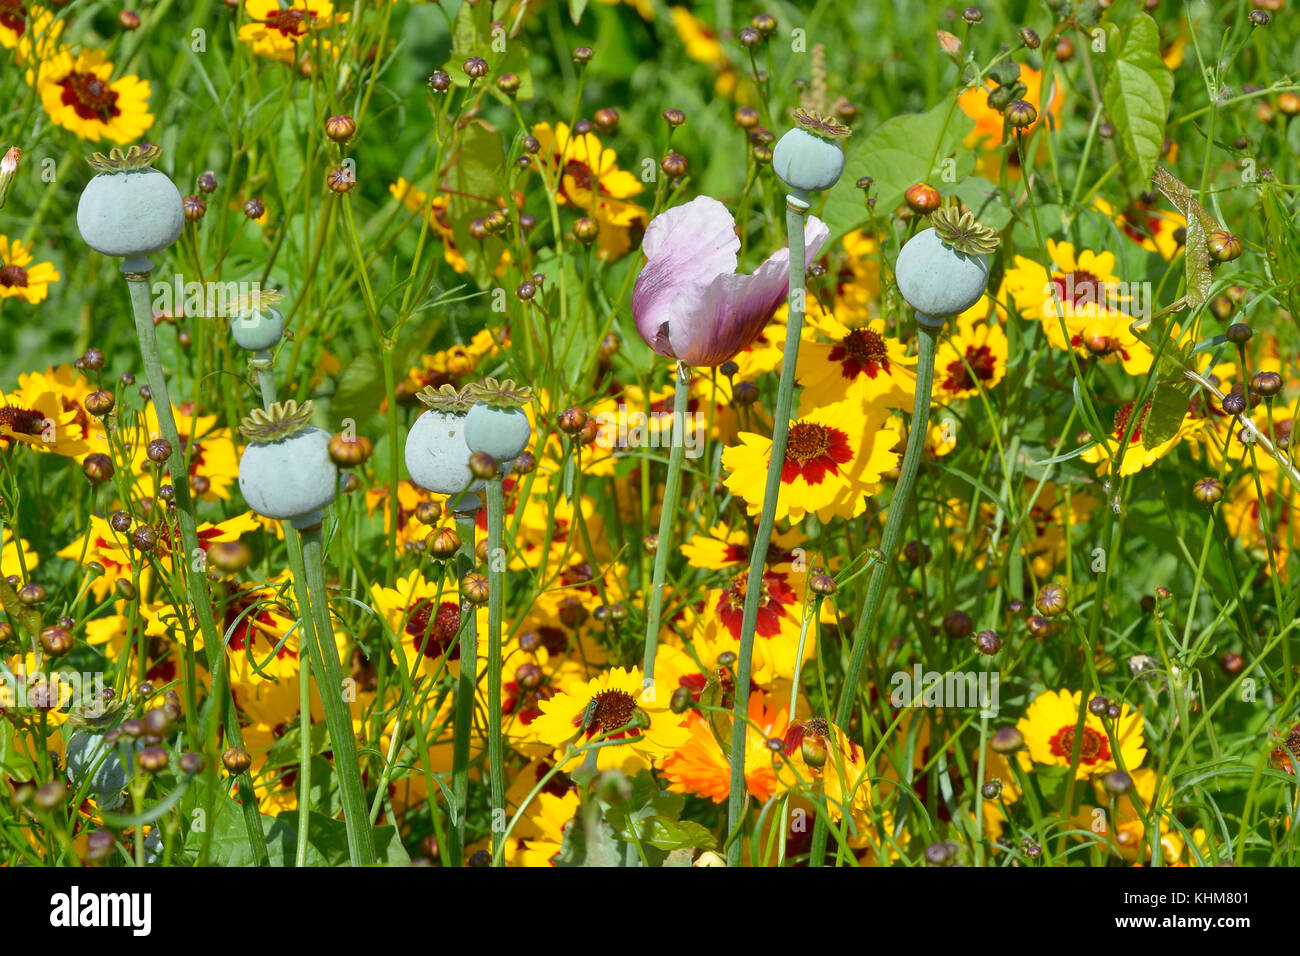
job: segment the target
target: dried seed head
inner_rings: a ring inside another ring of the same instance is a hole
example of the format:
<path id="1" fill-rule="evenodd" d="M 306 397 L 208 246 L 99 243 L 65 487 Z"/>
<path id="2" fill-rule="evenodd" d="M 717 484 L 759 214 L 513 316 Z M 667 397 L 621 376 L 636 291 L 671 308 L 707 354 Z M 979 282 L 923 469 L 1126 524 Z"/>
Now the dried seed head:
<path id="1" fill-rule="evenodd" d="M 1000 243 L 1000 238 L 995 230 L 980 223 L 969 210 L 956 206 L 949 206 L 934 213 L 931 220 L 935 233 L 947 246 L 960 253 L 971 255 L 990 254 L 995 251 Z"/>

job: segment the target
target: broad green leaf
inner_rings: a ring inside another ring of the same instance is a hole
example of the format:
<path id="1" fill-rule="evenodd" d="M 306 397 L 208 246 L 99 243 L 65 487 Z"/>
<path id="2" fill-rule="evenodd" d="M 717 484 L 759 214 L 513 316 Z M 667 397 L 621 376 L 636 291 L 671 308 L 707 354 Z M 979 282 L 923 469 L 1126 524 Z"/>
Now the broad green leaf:
<path id="1" fill-rule="evenodd" d="M 869 175 L 875 179 L 871 194 L 877 199 L 877 215 L 887 217 L 902 200 L 906 189 L 916 183 L 936 178 L 936 167 L 953 152 L 973 127 L 973 120 L 952 102 L 943 102 L 925 113 L 896 116 L 883 123 L 861 142 L 848 141 L 846 168 L 838 183 L 829 193 L 822 217 L 830 226 L 831 242 L 869 221 L 862 191 L 856 185 L 857 179 Z"/>
<path id="2" fill-rule="evenodd" d="M 1189 188 L 1162 166 L 1157 166 L 1151 179 L 1162 194 L 1186 219 L 1185 266 L 1185 296 L 1190 307 L 1194 309 L 1208 298 L 1212 282 L 1208 244 L 1208 236 L 1220 228 L 1218 221 L 1194 199 Z"/>
<path id="3" fill-rule="evenodd" d="M 665 816 L 655 816 L 645 820 L 634 820 L 635 834 L 643 844 L 665 851 L 684 849 L 716 849 L 716 841 L 712 833 L 703 825 L 689 821 L 681 821 Z M 616 832 L 619 837 L 626 840 L 633 839 L 634 831 L 630 828 Z"/>
<path id="4" fill-rule="evenodd" d="M 350 417 L 360 422 L 368 420 L 378 409 L 385 392 L 382 364 L 380 356 L 373 351 L 361 351 L 340 373 L 330 407 L 331 417 L 339 421 Z"/>
<path id="5" fill-rule="evenodd" d="M 1115 140 L 1126 156 L 1137 167 L 1130 183 L 1139 191 L 1145 188 L 1162 150 L 1169 106 L 1174 84 L 1173 76 L 1161 58 L 1158 26 L 1150 16 L 1139 12 L 1122 30 L 1112 27 L 1108 32 L 1108 63 L 1103 85 L 1103 104 L 1116 132 Z"/>

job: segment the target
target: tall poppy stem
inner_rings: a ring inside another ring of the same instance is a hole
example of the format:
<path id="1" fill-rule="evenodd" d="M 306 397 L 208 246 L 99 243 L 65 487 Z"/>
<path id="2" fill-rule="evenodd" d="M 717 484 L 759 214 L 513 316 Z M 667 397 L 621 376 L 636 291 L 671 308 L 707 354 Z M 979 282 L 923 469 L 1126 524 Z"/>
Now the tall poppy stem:
<path id="1" fill-rule="evenodd" d="M 907 519 L 908 505 L 923 454 L 929 420 L 936 341 L 944 321 L 917 313 L 918 361 L 913 413 L 903 462 L 890 504 L 879 556 L 870 576 L 866 601 L 856 623 L 848 662 L 835 715 L 835 724 L 846 733 L 857 695 L 858 683 L 888 576 L 897 555 L 898 541 Z M 824 816 L 817 814 L 809 860 L 811 866 L 822 866 L 828 838 L 828 826 Z"/>
<path id="2" fill-rule="evenodd" d="M 744 770 L 752 658 L 762 584 L 779 495 L 792 407 L 795 374 L 805 309 L 805 220 L 810 205 L 805 199 L 788 194 L 786 215 L 790 270 L 788 319 L 781 374 L 773 418 L 773 432 L 762 513 L 752 541 L 736 676 L 730 763 L 731 769 L 728 808 L 728 866 L 740 866 L 743 852 L 742 826 L 747 804 L 747 791 Z"/>
<path id="3" fill-rule="evenodd" d="M 449 833 L 449 863 L 453 866 L 463 866 L 468 789 L 468 775 L 474 700 L 477 674 L 477 641 L 475 607 L 462 597 L 460 601 L 461 618 L 459 627 L 460 655 L 460 673 L 455 696 L 452 785 L 453 809 L 453 825 Z M 475 510 L 455 512 L 455 525 L 461 544 L 457 554 L 457 573 L 459 578 L 473 569 L 475 550 Z"/>
<path id="4" fill-rule="evenodd" d="M 505 792 L 502 729 L 502 628 L 505 560 L 504 537 L 504 494 L 502 478 L 498 476 L 487 482 L 486 495 L 489 558 L 488 565 L 489 590 L 488 611 L 488 734 L 493 860 L 500 859 L 505 823 Z"/>
<path id="5" fill-rule="evenodd" d="M 206 572 L 194 570 L 191 562 L 201 557 L 194 506 L 190 496 L 189 477 L 185 453 L 174 418 L 156 334 L 149 288 L 152 265 L 148 259 L 140 257 L 126 260 L 120 268 L 127 281 L 140 351 L 161 435 L 171 446 L 168 469 L 172 484 L 176 519 L 183 547 L 183 554 L 173 554 L 174 569 L 183 579 L 202 638 L 212 681 L 212 706 L 223 713 L 226 736 L 232 747 L 242 748 L 243 742 L 237 714 L 224 690 L 226 679 L 225 644 L 216 626 Z M 247 771 L 237 777 L 243 816 L 254 860 L 259 867 L 269 865 L 269 856 L 251 777 Z M 187 640 L 186 651 L 192 672 L 194 647 Z"/>
<path id="6" fill-rule="evenodd" d="M 672 442 L 667 476 L 656 543 L 652 583 L 647 610 L 647 623 L 644 647 L 643 670 L 643 687 L 652 689 L 663 600 L 663 587 L 681 481 L 685 441 L 686 414 L 691 371 L 687 366 L 679 362 L 676 367 L 672 421 Z"/>

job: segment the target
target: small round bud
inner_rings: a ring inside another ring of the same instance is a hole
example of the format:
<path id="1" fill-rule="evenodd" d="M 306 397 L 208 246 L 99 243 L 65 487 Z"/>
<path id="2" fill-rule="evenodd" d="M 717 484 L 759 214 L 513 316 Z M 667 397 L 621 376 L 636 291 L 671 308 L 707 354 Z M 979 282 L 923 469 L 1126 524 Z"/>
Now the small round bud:
<path id="1" fill-rule="evenodd" d="M 990 747 L 994 752 L 1002 754 L 1011 753 L 1022 748 L 1024 744 L 1024 739 L 1022 733 L 1014 727 L 1004 727 L 996 731 L 990 740 Z"/>
<path id="2" fill-rule="evenodd" d="M 521 689 L 527 691 L 535 689 L 542 683 L 544 676 L 541 668 L 534 663 L 528 662 L 519 666 L 515 673 L 515 681 Z"/>
<path id="3" fill-rule="evenodd" d="M 661 168 L 664 174 L 672 178 L 679 178 L 685 175 L 688 170 L 688 164 L 685 158 L 677 153 L 669 153 L 661 162 Z"/>
<path id="4" fill-rule="evenodd" d="M 1055 51 L 1055 56 L 1058 62 L 1067 62 L 1073 58 L 1075 54 L 1075 48 L 1073 43 L 1067 38 L 1062 37 L 1057 44 Z"/>
<path id="5" fill-rule="evenodd" d="M 430 554 L 437 559 L 446 560 L 455 555 L 462 545 L 462 540 L 453 527 L 443 527 L 431 532 L 425 539 L 426 546 Z"/>
<path id="6" fill-rule="evenodd" d="M 460 591 L 463 598 L 472 605 L 481 605 L 487 602 L 489 594 L 489 583 L 486 576 L 477 572 L 469 572 L 460 578 Z"/>
<path id="7" fill-rule="evenodd" d="M 192 223 L 201 220 L 205 214 L 207 209 L 206 202 L 200 195 L 192 194 L 184 197 L 182 201 L 182 206 L 185 220 Z"/>
<path id="8" fill-rule="evenodd" d="M 1038 49 L 1041 44 L 1041 40 L 1037 32 L 1031 28 L 1027 27 L 1023 27 L 1018 32 L 1018 36 L 1022 45 L 1029 49 L 1034 50 Z"/>
<path id="9" fill-rule="evenodd" d="M 249 566 L 253 558 L 253 553 L 249 546 L 238 540 L 213 542 L 209 545 L 206 553 L 208 563 L 218 571 L 227 574 L 235 574 Z"/>
<path id="10" fill-rule="evenodd" d="M 253 198 L 246 201 L 243 206 L 243 210 L 247 218 L 254 220 L 260 219 L 265 215 L 266 209 L 264 204 L 261 199 Z"/>
<path id="11" fill-rule="evenodd" d="M 826 738 L 814 733 L 806 733 L 801 740 L 800 753 L 805 763 L 812 768 L 820 768 L 826 764 L 828 756 L 828 748 Z"/>
<path id="12" fill-rule="evenodd" d="M 950 841 L 932 843 L 927 846 L 924 852 L 927 863 L 932 866 L 950 866 L 955 862 L 957 849 L 956 844 Z"/>
<path id="13" fill-rule="evenodd" d="M 49 811 L 62 806 L 66 798 L 67 793 L 65 785 L 60 781 L 51 781 L 35 791 L 31 798 L 32 804 L 41 810 Z"/>
<path id="14" fill-rule="evenodd" d="M 971 26 L 983 22 L 983 12 L 977 7 L 972 5 L 964 8 L 962 15 L 964 21 Z"/>
<path id="15" fill-rule="evenodd" d="M 675 714 L 681 715 L 691 709 L 694 703 L 690 688 L 683 686 L 678 686 L 673 693 L 670 702 L 671 711 Z"/>
<path id="16" fill-rule="evenodd" d="M 1270 371 L 1257 373 L 1251 380 L 1251 390 L 1267 398 L 1271 398 L 1279 393 L 1283 386 L 1283 379 L 1278 373 Z"/>
<path id="17" fill-rule="evenodd" d="M 1068 604 L 1068 596 L 1065 588 L 1058 584 L 1048 584 L 1043 587 L 1035 602 L 1036 609 L 1045 617 L 1051 617 L 1061 613 L 1065 610 Z"/>
<path id="18" fill-rule="evenodd" d="M 963 638 L 969 636 L 973 628 L 973 620 L 966 611 L 956 610 L 946 614 L 942 624 L 944 632 L 951 638 Z"/>
<path id="19" fill-rule="evenodd" d="M 1022 99 L 1017 99 L 1008 104 L 1004 114 L 1006 123 L 1013 128 L 1022 129 L 1033 125 L 1037 119 L 1037 112 L 1032 103 Z"/>
<path id="20" fill-rule="evenodd" d="M 471 454 L 468 461 L 468 465 L 471 472 L 477 479 L 490 480 L 497 477 L 500 469 L 496 458 L 486 452 L 476 451 Z"/>
<path id="21" fill-rule="evenodd" d="M 138 550 L 146 553 L 153 550 L 157 543 L 157 534 L 150 526 L 142 526 L 135 531 L 132 535 L 132 544 Z"/>
<path id="22" fill-rule="evenodd" d="M 663 111 L 662 116 L 669 127 L 674 129 L 683 125 L 686 121 L 686 115 L 682 110 L 674 108 L 670 108 Z"/>
<path id="23" fill-rule="evenodd" d="M 214 172 L 210 170 L 202 173 L 196 178 L 196 186 L 203 194 L 212 194 L 218 187 L 218 181 Z"/>
<path id="24" fill-rule="evenodd" d="M 770 166 L 774 157 L 774 153 L 772 149 L 765 145 L 755 145 L 751 150 L 751 157 L 758 166 Z"/>
<path id="25" fill-rule="evenodd" d="M 834 578 L 821 569 L 816 569 L 809 579 L 808 586 L 814 593 L 824 597 L 836 594 L 837 586 Z"/>
<path id="26" fill-rule="evenodd" d="M 937 189 L 926 183 L 917 183 L 907 189 L 905 199 L 908 207 L 914 212 L 920 214 L 928 214 L 938 209 L 941 203 L 941 197 Z"/>
<path id="27" fill-rule="evenodd" d="M 427 81 L 429 86 L 433 91 L 441 93 L 448 91 L 452 85 L 452 81 L 450 75 L 441 70 L 435 70 L 429 77 Z"/>
<path id="28" fill-rule="evenodd" d="M 119 725 L 121 731 L 124 736 L 134 739 L 137 739 L 145 735 L 146 729 L 143 720 L 136 718 L 128 718 Z M 149 696 L 142 687 L 140 692 L 142 696 Z"/>
<path id="29" fill-rule="evenodd" d="M 47 592 L 45 587 L 38 583 L 29 583 L 22 586 L 18 591 L 18 597 L 21 603 L 28 606 L 32 606 L 43 603 L 47 597 Z"/>
<path id="30" fill-rule="evenodd" d="M 516 96 L 520 88 L 521 82 L 520 77 L 516 74 L 512 72 L 507 72 L 498 76 L 496 83 L 497 88 L 505 95 L 512 98 Z"/>
<path id="31" fill-rule="evenodd" d="M 737 38 L 742 47 L 747 49 L 751 49 L 759 44 L 763 38 L 761 33 L 756 29 L 752 27 L 743 27 L 738 31 Z"/>
<path id="32" fill-rule="evenodd" d="M 611 107 L 605 107 L 599 109 L 593 114 L 594 125 L 604 133 L 609 134 L 614 132 L 618 127 L 620 119 L 620 115 L 617 110 Z"/>
<path id="33" fill-rule="evenodd" d="M 119 27 L 123 30 L 128 31 L 133 31 L 139 28 L 141 24 L 141 19 L 138 14 L 130 10 L 120 10 L 117 19 Z"/>
<path id="34" fill-rule="evenodd" d="M 991 656 L 999 651 L 1002 643 L 1000 638 L 993 630 L 983 630 L 977 634 L 975 640 L 978 651 L 983 654 Z"/>
<path id="35" fill-rule="evenodd" d="M 1133 787 L 1133 780 L 1129 774 L 1120 770 L 1116 770 L 1108 773 L 1103 777 L 1103 785 L 1111 792 L 1117 794 L 1127 793 Z"/>
<path id="36" fill-rule="evenodd" d="M 344 143 L 351 139 L 356 132 L 357 126 L 355 119 L 351 115 L 340 114 L 329 117 L 325 124 L 325 131 L 328 138 L 337 143 Z"/>
<path id="37" fill-rule="evenodd" d="M 464 71 L 470 79 L 479 79 L 487 75 L 489 71 L 489 65 L 486 60 L 480 57 L 470 57 L 464 61 L 463 66 Z"/>
<path id="38" fill-rule="evenodd" d="M 759 397 L 759 389 L 755 383 L 748 381 L 742 381 L 734 384 L 732 388 L 732 403 L 739 407 L 746 407 L 758 401 Z"/>
<path id="39" fill-rule="evenodd" d="M 1249 20 L 1252 26 L 1257 27 L 1266 26 L 1269 22 L 1270 18 L 1267 12 L 1259 9 L 1255 9 L 1250 12 L 1249 16 Z"/>
<path id="40" fill-rule="evenodd" d="M 133 583 L 125 578 L 119 578 L 114 584 L 114 591 L 117 596 L 128 601 L 133 600 L 138 596 L 138 592 Z"/>
<path id="41" fill-rule="evenodd" d="M 328 452 L 333 462 L 340 468 L 353 468 L 361 465 L 368 461 L 373 452 L 373 445 L 367 437 L 357 434 L 350 435 L 344 431 L 331 436 L 328 446 Z"/>
<path id="42" fill-rule="evenodd" d="M 573 233 L 576 239 L 587 246 L 595 241 L 599 234 L 599 223 L 592 217 L 582 217 L 575 221 L 573 228 Z"/>
<path id="43" fill-rule="evenodd" d="M 350 167 L 345 164 L 332 168 L 327 175 L 327 184 L 330 190 L 337 194 L 343 194 L 352 190 L 356 184 L 356 176 Z"/>
<path id="44" fill-rule="evenodd" d="M 594 56 L 594 52 L 590 47 L 584 46 L 579 46 L 572 51 L 572 57 L 575 62 L 581 66 L 584 66 L 591 61 Z"/>
<path id="45" fill-rule="evenodd" d="M 1245 344 L 1250 341 L 1253 335 L 1253 330 L 1251 326 L 1245 323 L 1232 323 L 1225 331 L 1225 337 L 1228 342 L 1239 345 Z"/>
<path id="46" fill-rule="evenodd" d="M 222 753 L 222 763 L 227 772 L 236 776 L 244 773 L 251 767 L 252 758 L 243 747 L 231 747 Z"/>
<path id="47" fill-rule="evenodd" d="M 1117 703 L 1112 702 L 1107 708 L 1106 715 L 1109 719 L 1116 720 L 1122 715 L 1122 707 Z"/>
<path id="48" fill-rule="evenodd" d="M 1156 598 L 1162 600 L 1166 600 L 1170 598 L 1172 594 L 1169 588 L 1163 585 L 1157 585 L 1154 590 Z"/>
<path id="49" fill-rule="evenodd" d="M 47 627 L 40 632 L 40 642 L 42 647 L 49 656 L 56 658 L 66 654 L 73 648 L 74 640 L 69 631 L 61 627 Z"/>
<path id="50" fill-rule="evenodd" d="M 577 406 L 572 406 L 562 411 L 557 418 L 557 425 L 560 431 L 569 435 L 579 434 L 585 427 L 589 419 L 588 415 L 585 410 Z"/>
<path id="51" fill-rule="evenodd" d="M 1090 699 L 1088 706 L 1088 712 L 1095 716 L 1103 716 L 1110 705 L 1110 701 L 1103 696 L 1097 696 Z"/>
<path id="52" fill-rule="evenodd" d="M 759 124 L 761 117 L 757 110 L 746 106 L 736 107 L 733 116 L 735 123 L 742 129 L 749 130 L 754 128 Z"/>
<path id="53" fill-rule="evenodd" d="M 1215 261 L 1222 262 L 1232 261 L 1240 257 L 1242 253 L 1242 245 L 1240 240 L 1235 236 L 1223 230 L 1219 230 L 1212 233 L 1208 238 L 1208 246 L 1211 256 Z"/>
<path id="54" fill-rule="evenodd" d="M 981 788 L 981 794 L 984 799 L 991 800 L 996 800 L 1001 796 L 1003 787 L 1001 780 L 995 778 L 985 783 Z"/>
<path id="55" fill-rule="evenodd" d="M 172 447 L 169 441 L 164 438 L 158 438 L 150 441 L 146 449 L 146 454 L 149 460 L 157 464 L 163 464 L 168 460 L 172 452 Z"/>
<path id="56" fill-rule="evenodd" d="M 110 413 L 115 406 L 115 397 L 112 392 L 105 390 L 97 390 L 86 395 L 82 403 L 88 414 L 98 417 L 102 417 Z"/>
<path id="57" fill-rule="evenodd" d="M 169 763 L 169 756 L 167 750 L 160 746 L 149 746 L 142 749 L 137 755 L 137 762 L 141 769 L 149 773 L 155 773 L 165 769 Z"/>
<path id="58" fill-rule="evenodd" d="M 96 452 L 87 455 L 82 463 L 83 474 L 94 485 L 102 484 L 112 479 L 115 469 L 112 459 L 106 454 Z"/>
<path id="59" fill-rule="evenodd" d="M 191 752 L 181 753 L 178 763 L 180 770 L 187 775 L 193 776 L 202 772 L 206 765 L 206 762 L 202 754 Z"/>
<path id="60" fill-rule="evenodd" d="M 1278 111 L 1282 112 L 1285 116 L 1294 116 L 1300 113 L 1300 95 L 1292 91 L 1286 91 L 1279 94 L 1276 102 Z"/>
<path id="61" fill-rule="evenodd" d="M 1230 676 L 1234 676 L 1239 673 L 1244 669 L 1245 662 L 1242 656 L 1234 652 L 1228 652 L 1223 654 L 1220 660 L 1220 666 L 1224 673 Z"/>
<path id="62" fill-rule="evenodd" d="M 765 37 L 769 37 L 775 33 L 778 27 L 778 21 L 776 17 L 768 13 L 759 13 L 752 18 L 750 25 Z"/>
<path id="63" fill-rule="evenodd" d="M 514 458 L 512 469 L 512 473 L 517 476 L 524 476 L 534 471 L 537 466 L 537 459 L 530 451 L 524 451 Z"/>
<path id="64" fill-rule="evenodd" d="M 1238 415 L 1244 412 L 1247 407 L 1247 401 L 1245 395 L 1239 392 L 1231 392 L 1223 397 L 1221 404 L 1223 411 L 1231 415 Z"/>

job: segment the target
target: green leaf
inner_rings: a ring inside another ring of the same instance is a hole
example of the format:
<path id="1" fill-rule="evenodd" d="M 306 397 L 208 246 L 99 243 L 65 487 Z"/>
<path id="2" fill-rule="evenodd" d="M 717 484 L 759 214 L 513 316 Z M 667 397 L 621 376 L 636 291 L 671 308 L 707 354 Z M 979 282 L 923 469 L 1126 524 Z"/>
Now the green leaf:
<path id="1" fill-rule="evenodd" d="M 973 127 L 974 121 L 952 102 L 943 102 L 926 112 L 895 117 L 883 123 L 858 145 L 850 144 L 845 171 L 828 196 L 822 216 L 831 229 L 830 243 L 869 220 L 862 191 L 855 184 L 859 178 L 869 175 L 875 179 L 871 194 L 877 199 L 877 215 L 886 216 L 903 200 L 905 191 L 913 184 L 935 178 L 932 162 L 937 165 L 953 152 Z"/>
<path id="2" fill-rule="evenodd" d="M 1103 103 L 1116 132 L 1115 140 L 1131 162 L 1135 164 L 1137 174 L 1129 182 L 1139 191 L 1145 188 L 1163 148 L 1165 126 L 1175 80 L 1160 56 L 1159 31 L 1154 19 L 1140 12 L 1121 30 L 1112 26 L 1108 31 L 1109 61 L 1104 80 Z"/>
<path id="3" fill-rule="evenodd" d="M 579 24 L 587 6 L 588 0 L 569 0 L 569 10 L 572 21 L 575 25 Z"/>
<path id="4" fill-rule="evenodd" d="M 644 844 L 666 851 L 685 849 L 716 849 L 716 841 L 712 833 L 703 825 L 690 821 L 679 821 L 667 816 L 655 816 L 645 820 L 634 821 L 626 830 L 615 831 L 620 838 L 630 840 L 635 836 Z"/>
<path id="5" fill-rule="evenodd" d="M 382 363 L 379 355 L 370 349 L 359 352 L 339 376 L 330 407 L 331 417 L 335 420 L 351 417 L 360 422 L 368 420 L 378 409 L 385 392 Z"/>
<path id="6" fill-rule="evenodd" d="M 1212 282 L 1208 244 L 1208 236 L 1220 228 L 1218 221 L 1194 199 L 1189 188 L 1162 166 L 1157 166 L 1151 179 L 1165 197 L 1186 218 L 1185 267 L 1185 297 L 1189 306 L 1194 309 L 1200 305 L 1208 298 Z"/>

